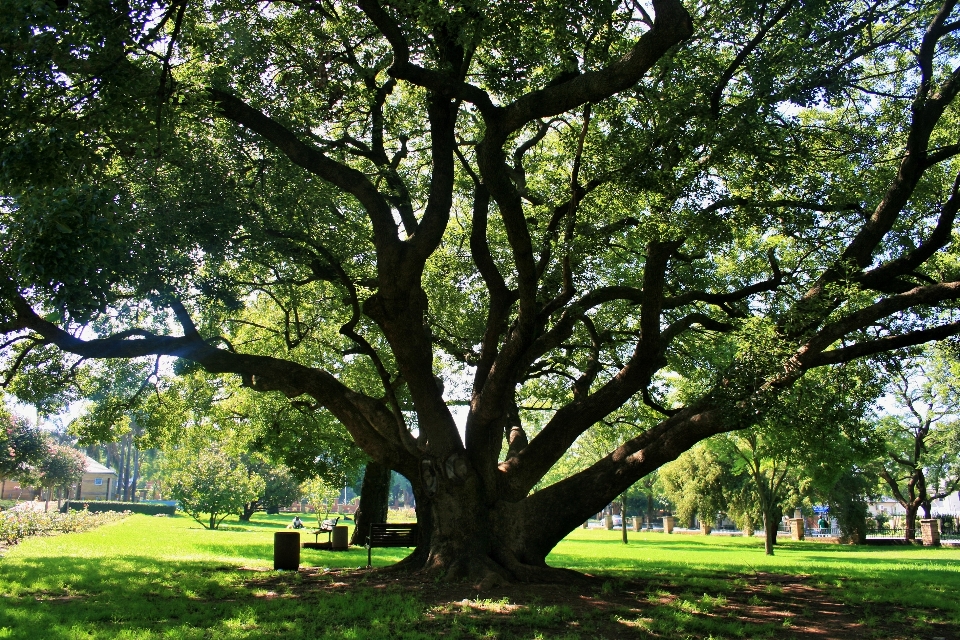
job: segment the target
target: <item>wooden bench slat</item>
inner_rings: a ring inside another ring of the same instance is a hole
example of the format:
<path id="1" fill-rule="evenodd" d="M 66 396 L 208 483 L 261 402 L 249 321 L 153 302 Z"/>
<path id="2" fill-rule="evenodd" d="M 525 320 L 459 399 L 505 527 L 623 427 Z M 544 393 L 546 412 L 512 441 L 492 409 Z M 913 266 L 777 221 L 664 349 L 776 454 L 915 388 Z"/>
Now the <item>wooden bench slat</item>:
<path id="1" fill-rule="evenodd" d="M 417 523 L 370 523 L 367 540 L 368 556 L 368 568 L 372 564 L 372 547 L 406 547 L 417 546 Z"/>

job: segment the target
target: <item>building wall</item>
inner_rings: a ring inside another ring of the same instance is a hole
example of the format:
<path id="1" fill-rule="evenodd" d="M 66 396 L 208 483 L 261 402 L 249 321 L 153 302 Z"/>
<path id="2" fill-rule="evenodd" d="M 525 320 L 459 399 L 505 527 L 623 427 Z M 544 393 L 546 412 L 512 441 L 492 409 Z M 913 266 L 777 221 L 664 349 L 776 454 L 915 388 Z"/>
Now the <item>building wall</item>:
<path id="1" fill-rule="evenodd" d="M 20 483 L 15 480 L 6 480 L 0 488 L 0 499 L 11 499 L 32 500 L 38 492 L 32 487 L 25 487 L 21 489 Z"/>
<path id="2" fill-rule="evenodd" d="M 115 498 L 117 477 L 115 473 L 85 473 L 82 478 L 80 488 L 80 499 L 97 500 L 107 500 Z M 31 500 L 42 491 L 38 488 L 24 487 L 21 492 L 21 485 L 15 480 L 7 480 L 2 489 L 1 499 L 12 499 Z M 96 484 L 96 478 L 101 479 L 101 485 Z M 70 498 L 75 498 L 77 494 L 73 493 Z"/>
<path id="3" fill-rule="evenodd" d="M 112 499 L 116 492 L 116 475 L 112 473 L 103 473 L 99 474 L 89 473 L 85 473 L 81 482 L 79 494 L 79 499 L 98 500 L 103 500 Z M 96 479 L 100 479 L 101 484 L 96 484 Z M 73 497 L 77 497 L 75 493 Z"/>

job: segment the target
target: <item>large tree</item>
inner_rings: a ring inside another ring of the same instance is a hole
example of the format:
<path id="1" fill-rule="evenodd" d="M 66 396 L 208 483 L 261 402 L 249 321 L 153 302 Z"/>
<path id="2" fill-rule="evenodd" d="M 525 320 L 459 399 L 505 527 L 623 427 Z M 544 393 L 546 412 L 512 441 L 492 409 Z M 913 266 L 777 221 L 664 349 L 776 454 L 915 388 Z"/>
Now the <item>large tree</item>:
<path id="1" fill-rule="evenodd" d="M 169 356 L 196 363 L 211 373 L 236 373 L 251 390 L 280 393 L 336 419 L 371 458 L 409 478 L 416 496 L 421 542 L 404 566 L 492 580 L 551 578 L 544 558 L 561 538 L 639 479 L 710 435 L 751 425 L 806 371 L 960 333 L 953 309 L 960 294 L 953 226 L 960 199 L 957 181 L 957 14 L 954 1 L 606 1 L 380 0 L 255 3 L 76 0 L 31 3 L 3 0 L 0 16 L 0 189 L 0 323 L 8 370 L 70 366 L 73 359 Z M 600 422 L 624 425 L 619 443 L 591 464 L 548 486 L 542 480 L 578 438 Z"/>

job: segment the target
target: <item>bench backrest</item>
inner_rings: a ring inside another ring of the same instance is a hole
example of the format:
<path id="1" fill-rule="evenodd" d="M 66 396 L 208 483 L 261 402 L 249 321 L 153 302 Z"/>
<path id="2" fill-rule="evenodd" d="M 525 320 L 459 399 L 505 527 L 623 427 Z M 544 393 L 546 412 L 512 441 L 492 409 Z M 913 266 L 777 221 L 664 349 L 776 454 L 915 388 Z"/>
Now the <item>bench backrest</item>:
<path id="1" fill-rule="evenodd" d="M 369 529 L 368 542 L 371 547 L 413 547 L 417 546 L 417 523 L 371 523 Z"/>

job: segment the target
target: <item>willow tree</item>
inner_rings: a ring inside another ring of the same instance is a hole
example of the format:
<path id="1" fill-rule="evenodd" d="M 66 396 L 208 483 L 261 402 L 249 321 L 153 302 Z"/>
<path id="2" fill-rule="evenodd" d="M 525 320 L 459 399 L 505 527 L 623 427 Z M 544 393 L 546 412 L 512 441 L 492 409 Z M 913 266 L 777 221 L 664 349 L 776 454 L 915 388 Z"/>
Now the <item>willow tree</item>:
<path id="1" fill-rule="evenodd" d="M 416 494 L 421 543 L 403 565 L 455 577 L 528 580 L 554 577 L 544 558 L 561 538 L 639 479 L 710 435 L 747 426 L 807 371 L 960 333 L 952 310 L 960 293 L 952 228 L 960 199 L 956 184 L 958 59 L 956 3 L 890 0 L 753 2 L 460 0 L 448 3 L 396 0 L 253 2 L 3 0 L 1 14 L 2 329 L 9 371 L 92 358 L 173 357 L 221 374 L 236 374 L 254 391 L 278 393 L 336 418 L 370 457 L 409 478 Z M 540 482 L 579 437 L 601 422 L 624 425 L 621 441 L 592 463 L 549 485 Z"/>

